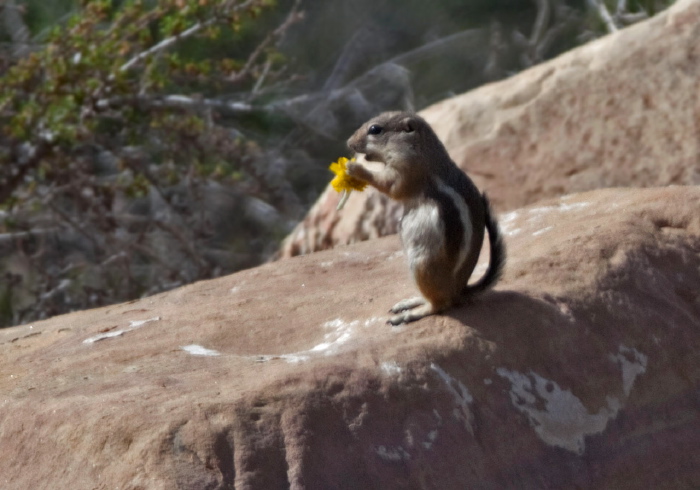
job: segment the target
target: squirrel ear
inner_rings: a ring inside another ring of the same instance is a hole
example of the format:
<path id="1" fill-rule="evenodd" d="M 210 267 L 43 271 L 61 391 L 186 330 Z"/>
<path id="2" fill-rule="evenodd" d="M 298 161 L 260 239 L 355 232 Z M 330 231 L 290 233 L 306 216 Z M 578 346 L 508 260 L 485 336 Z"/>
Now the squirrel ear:
<path id="1" fill-rule="evenodd" d="M 411 117 L 405 117 L 401 122 L 401 127 L 403 131 L 408 133 L 413 132 L 416 128 L 416 124 L 413 118 Z"/>

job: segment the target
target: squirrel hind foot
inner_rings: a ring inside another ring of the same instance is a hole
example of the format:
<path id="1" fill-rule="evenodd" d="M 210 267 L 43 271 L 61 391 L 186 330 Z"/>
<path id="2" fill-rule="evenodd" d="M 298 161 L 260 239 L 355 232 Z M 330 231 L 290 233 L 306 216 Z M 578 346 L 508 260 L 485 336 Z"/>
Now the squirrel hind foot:
<path id="1" fill-rule="evenodd" d="M 395 326 L 416 321 L 430 315 L 437 313 L 436 309 L 429 303 L 425 303 L 408 311 L 404 311 L 389 318 L 387 322 L 392 325 Z"/>
<path id="2" fill-rule="evenodd" d="M 398 313 L 418 307 L 423 305 L 427 302 L 423 297 L 418 296 L 406 299 L 405 299 L 395 304 L 390 310 L 391 313 Z"/>

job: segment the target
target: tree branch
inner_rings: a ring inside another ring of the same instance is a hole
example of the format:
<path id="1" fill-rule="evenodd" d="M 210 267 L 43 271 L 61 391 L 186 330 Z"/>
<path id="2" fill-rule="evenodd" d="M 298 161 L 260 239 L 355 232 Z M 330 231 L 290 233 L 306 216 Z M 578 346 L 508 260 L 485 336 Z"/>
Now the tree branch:
<path id="1" fill-rule="evenodd" d="M 602 0 L 588 0 L 589 5 L 593 8 L 596 9 L 601 19 L 610 33 L 618 31 L 618 28 L 615 23 L 607 8 Z"/>
<path id="2" fill-rule="evenodd" d="M 137 106 L 142 105 L 150 108 L 171 109 L 178 108 L 192 110 L 206 108 L 215 109 L 232 115 L 247 114 L 260 110 L 265 110 L 267 107 L 256 107 L 251 104 L 245 102 L 227 101 L 175 94 L 162 96 L 141 94 L 137 95 L 121 97 L 115 97 L 107 99 L 102 99 L 96 102 L 97 109 L 102 110 L 119 107 L 125 105 Z"/>
<path id="3" fill-rule="evenodd" d="M 11 242 L 18 240 L 22 240 L 39 236 L 44 235 L 55 234 L 60 229 L 57 227 L 50 227 L 52 228 L 38 229 L 33 229 L 29 231 L 22 231 L 14 232 L 0 233 L 0 246 L 4 245 Z"/>
<path id="4" fill-rule="evenodd" d="M 5 29 L 9 34 L 12 40 L 13 54 L 16 58 L 21 58 L 29 54 L 31 49 L 29 43 L 30 37 L 30 33 L 28 28 L 22 17 L 21 12 L 14 0 L 5 0 L 2 9 L 2 15 Z"/>
<path id="5" fill-rule="evenodd" d="M 179 41 L 192 36 L 203 29 L 212 25 L 220 21 L 216 16 L 203 22 L 199 22 L 182 32 L 174 36 L 164 39 L 147 50 L 140 53 L 122 65 L 118 71 L 124 71 L 128 70 L 144 59 L 166 49 Z M 247 8 L 255 2 L 255 0 L 247 0 L 247 1 L 229 9 L 225 9 L 227 13 L 239 11 Z"/>
<path id="6" fill-rule="evenodd" d="M 273 40 L 279 37 L 292 25 L 303 19 L 303 13 L 298 11 L 301 0 L 296 0 L 286 18 L 275 30 L 268 34 L 265 38 L 255 49 L 251 54 L 242 69 L 238 72 L 228 77 L 228 81 L 233 82 L 237 82 L 249 75 L 257 59 L 267 47 L 271 44 Z"/>
<path id="7" fill-rule="evenodd" d="M 544 36 L 549 25 L 551 8 L 549 0 L 535 0 L 537 7 L 537 14 L 536 19 L 531 36 L 529 41 L 530 47 L 534 48 Z"/>
<path id="8" fill-rule="evenodd" d="M 119 71 L 127 71 L 142 60 L 156 53 L 165 49 L 179 41 L 195 34 L 202 29 L 215 23 L 217 19 L 210 19 L 204 22 L 199 22 L 182 32 L 174 36 L 165 39 L 147 50 L 140 53 L 122 65 L 119 69 Z"/>

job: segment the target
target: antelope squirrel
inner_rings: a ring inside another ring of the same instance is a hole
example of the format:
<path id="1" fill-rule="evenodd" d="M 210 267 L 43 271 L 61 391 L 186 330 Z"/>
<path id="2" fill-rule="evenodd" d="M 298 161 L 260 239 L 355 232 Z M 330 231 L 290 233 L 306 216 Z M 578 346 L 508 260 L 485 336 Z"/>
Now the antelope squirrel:
<path id="1" fill-rule="evenodd" d="M 422 296 L 404 300 L 396 304 L 390 311 L 396 314 L 388 320 L 393 325 L 411 322 L 460 304 L 473 295 L 489 288 L 500 278 L 505 261 L 506 254 L 500 231 L 486 195 L 481 193 L 469 177 L 457 167 L 428 123 L 416 114 L 404 112 L 386 112 L 368 121 L 349 138 L 347 145 L 357 154 L 364 154 L 367 161 L 385 163 L 381 170 L 372 170 L 357 162 L 348 162 L 347 174 L 365 182 L 404 204 L 404 213 L 400 226 L 400 235 L 412 274 Z M 490 261 L 487 271 L 479 281 L 472 285 L 466 285 L 477 263 L 484 237 L 484 229 L 488 230 L 490 245 Z"/>

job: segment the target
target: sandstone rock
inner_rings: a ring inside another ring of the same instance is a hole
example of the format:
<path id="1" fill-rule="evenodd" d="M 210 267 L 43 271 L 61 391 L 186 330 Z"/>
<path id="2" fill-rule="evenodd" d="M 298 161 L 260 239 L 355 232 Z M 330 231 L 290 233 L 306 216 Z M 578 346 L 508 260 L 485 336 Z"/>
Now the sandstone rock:
<path id="1" fill-rule="evenodd" d="M 506 80 L 488 85 L 431 106 L 421 113 L 433 126 L 457 164 L 471 176 L 479 187 L 487 191 L 499 211 L 511 210 L 550 197 L 599 188 L 619 186 L 659 186 L 673 184 L 700 184 L 700 140 L 696 129 L 700 123 L 700 1 L 681 0 L 668 10 L 649 20 L 590 43 Z M 397 205 L 368 193 L 353 195 L 342 212 L 337 213 L 329 201 L 337 202 L 337 195 L 328 189 L 285 241 L 279 254 L 286 257 L 396 232 Z"/>
<path id="2" fill-rule="evenodd" d="M 700 488 L 700 210 L 700 187 L 670 187 L 658 189 L 607 189 L 555 199 L 501 216 L 510 258 L 502 283 L 470 304 L 396 329 L 384 324 L 390 304 L 414 293 L 396 237 L 388 237 L 267 265 L 129 303 L 75 313 L 0 331 L 0 487 L 4 489 L 185 489 L 558 488 L 601 489 Z"/>

